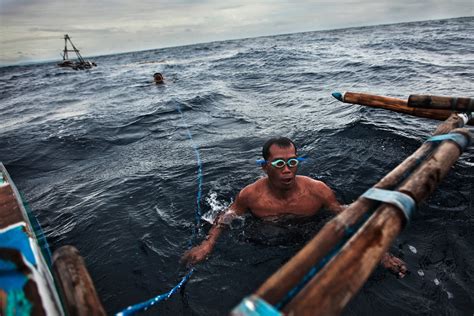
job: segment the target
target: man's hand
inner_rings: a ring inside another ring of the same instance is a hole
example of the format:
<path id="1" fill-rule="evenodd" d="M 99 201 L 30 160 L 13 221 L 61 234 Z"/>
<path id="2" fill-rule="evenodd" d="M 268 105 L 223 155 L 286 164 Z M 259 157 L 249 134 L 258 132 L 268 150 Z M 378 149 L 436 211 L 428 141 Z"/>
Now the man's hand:
<path id="1" fill-rule="evenodd" d="M 408 270 L 407 269 L 405 262 L 391 254 L 387 252 L 382 256 L 381 263 L 380 261 L 381 265 L 389 270 L 393 273 L 397 275 L 398 278 L 403 278 L 406 274 Z"/>
<path id="2" fill-rule="evenodd" d="M 181 262 L 186 264 L 187 266 L 191 266 L 196 264 L 206 259 L 211 251 L 212 251 L 212 246 L 208 241 L 204 241 L 199 245 L 192 248 L 186 251 L 181 259 Z"/>

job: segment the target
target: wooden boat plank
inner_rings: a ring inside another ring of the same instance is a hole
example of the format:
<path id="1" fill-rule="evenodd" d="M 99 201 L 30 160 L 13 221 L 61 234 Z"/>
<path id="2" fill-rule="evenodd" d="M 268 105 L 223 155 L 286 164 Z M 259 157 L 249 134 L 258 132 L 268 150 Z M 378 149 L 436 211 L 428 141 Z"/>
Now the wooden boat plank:
<path id="1" fill-rule="evenodd" d="M 15 223 L 25 221 L 25 219 L 22 215 L 22 213 L 16 199 L 10 184 L 5 184 L 0 187 L 0 230 Z"/>

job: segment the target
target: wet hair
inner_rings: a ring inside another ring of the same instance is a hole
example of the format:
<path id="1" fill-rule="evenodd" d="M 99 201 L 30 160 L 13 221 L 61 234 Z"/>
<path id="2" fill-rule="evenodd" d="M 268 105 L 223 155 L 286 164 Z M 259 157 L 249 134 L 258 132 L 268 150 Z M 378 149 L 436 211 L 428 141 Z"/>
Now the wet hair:
<path id="1" fill-rule="evenodd" d="M 265 160 L 267 160 L 270 154 L 270 147 L 275 144 L 276 145 L 283 148 L 294 146 L 296 154 L 297 148 L 293 141 L 288 138 L 284 137 L 274 137 L 265 142 L 262 149 L 262 155 Z"/>
<path id="2" fill-rule="evenodd" d="M 153 76 L 155 79 L 158 75 L 160 78 L 163 78 L 162 74 L 157 72 L 157 74 L 156 72 Z"/>

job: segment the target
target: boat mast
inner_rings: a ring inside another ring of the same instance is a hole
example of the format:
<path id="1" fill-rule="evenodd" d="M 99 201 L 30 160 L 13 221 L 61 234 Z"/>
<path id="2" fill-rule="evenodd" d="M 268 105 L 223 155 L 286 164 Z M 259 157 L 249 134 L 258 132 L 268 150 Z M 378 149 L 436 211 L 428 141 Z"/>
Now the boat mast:
<path id="1" fill-rule="evenodd" d="M 80 63 L 85 63 L 85 61 L 80 54 L 78 49 L 75 47 L 67 33 L 64 35 L 65 45 L 63 59 L 64 60 L 68 59 L 68 52 L 75 52 Z M 72 50 L 68 50 L 67 47 L 67 43 L 68 39 L 73 49 Z"/>
<path id="2" fill-rule="evenodd" d="M 69 35 L 66 34 L 64 38 L 65 42 L 65 44 L 63 52 L 63 60 L 67 60 L 68 58 L 67 40 L 67 38 L 65 38 Z"/>

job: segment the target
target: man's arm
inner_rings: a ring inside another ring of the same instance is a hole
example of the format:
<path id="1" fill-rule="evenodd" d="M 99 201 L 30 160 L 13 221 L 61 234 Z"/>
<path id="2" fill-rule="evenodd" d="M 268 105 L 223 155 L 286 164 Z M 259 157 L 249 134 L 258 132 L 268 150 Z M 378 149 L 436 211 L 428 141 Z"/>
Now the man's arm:
<path id="1" fill-rule="evenodd" d="M 181 260 L 188 265 L 193 265 L 202 261 L 205 260 L 212 251 L 219 237 L 234 217 L 243 215 L 248 209 L 245 196 L 246 195 L 243 189 L 236 197 L 235 201 L 226 211 L 218 215 L 215 220 L 204 241 L 202 241 L 200 245 L 194 247 L 185 252 Z"/>
<path id="2" fill-rule="evenodd" d="M 323 206 L 331 211 L 337 215 L 338 214 L 344 210 L 344 208 L 337 200 L 334 192 L 325 183 L 321 182 L 318 181 L 318 190 L 322 196 L 323 202 Z"/>

